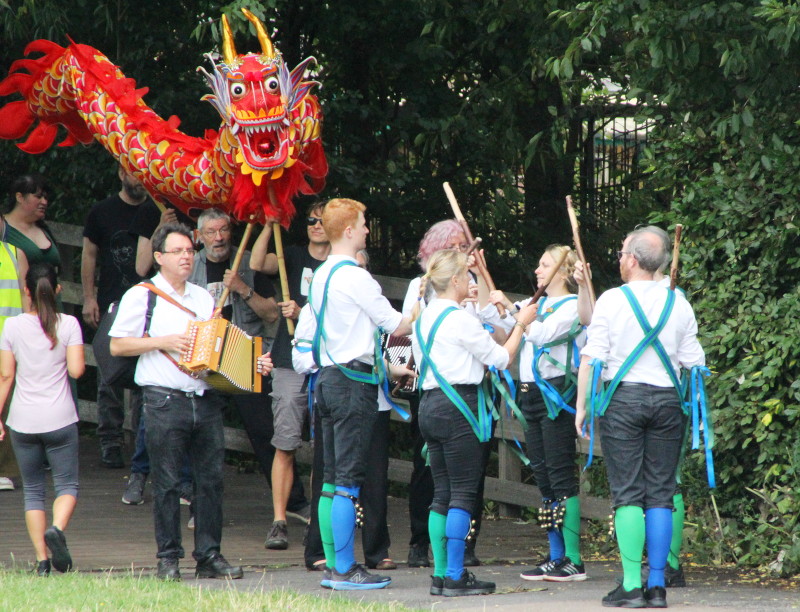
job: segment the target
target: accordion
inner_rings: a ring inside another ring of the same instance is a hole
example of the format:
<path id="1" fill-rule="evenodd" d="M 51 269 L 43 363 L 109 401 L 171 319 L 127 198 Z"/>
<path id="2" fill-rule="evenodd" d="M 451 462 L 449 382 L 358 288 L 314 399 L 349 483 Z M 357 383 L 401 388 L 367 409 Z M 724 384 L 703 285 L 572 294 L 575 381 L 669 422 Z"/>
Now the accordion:
<path id="1" fill-rule="evenodd" d="M 384 337 L 383 347 L 385 356 L 390 364 L 402 366 L 412 370 L 417 371 L 416 365 L 414 361 L 412 350 L 411 339 L 407 336 L 394 336 L 386 334 Z M 418 379 L 409 377 L 402 380 L 391 392 L 391 396 L 407 399 L 417 393 L 417 387 Z"/>
<path id="2" fill-rule="evenodd" d="M 233 393 L 261 392 L 262 384 L 262 376 L 257 370 L 257 359 L 262 353 L 262 338 L 250 336 L 227 320 L 220 318 L 213 318 L 207 321 L 191 321 L 186 329 L 192 341 L 190 348 L 181 355 L 179 365 L 192 372 L 211 370 L 205 381 L 222 392 Z"/>

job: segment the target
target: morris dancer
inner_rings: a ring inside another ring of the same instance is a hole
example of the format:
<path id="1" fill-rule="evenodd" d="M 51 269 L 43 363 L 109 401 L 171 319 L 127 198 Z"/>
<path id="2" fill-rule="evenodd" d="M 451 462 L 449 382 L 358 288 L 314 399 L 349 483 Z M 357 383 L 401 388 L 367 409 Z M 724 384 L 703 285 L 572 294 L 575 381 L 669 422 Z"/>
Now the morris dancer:
<path id="1" fill-rule="evenodd" d="M 412 416 L 411 427 L 414 440 L 412 452 L 413 460 L 413 470 L 410 478 L 408 503 L 411 535 L 409 546 L 408 567 L 429 567 L 430 563 L 428 555 L 430 543 L 428 531 L 428 517 L 433 494 L 433 483 L 430 471 L 422 454 L 424 442 L 419 430 L 419 397 L 415 394 L 409 399 L 410 411 Z M 470 247 L 461 225 L 452 218 L 436 223 L 427 230 L 419 245 L 417 258 L 422 272 L 426 273 L 428 260 L 437 250 L 448 249 L 466 252 Z M 480 531 L 483 505 L 483 490 L 484 478 L 481 478 L 475 508 L 472 513 L 475 518 L 475 532 L 467 544 L 464 561 L 466 567 L 479 566 L 480 562 L 475 553 L 476 540 Z M 417 303 L 423 308 L 435 296 L 435 292 L 429 287 L 421 300 L 419 290 L 422 276 L 410 280 L 402 309 L 403 316 L 410 316 Z M 476 270 L 470 269 L 475 282 L 470 287 L 478 293 L 478 301 L 485 304 L 488 297 L 488 288 Z M 484 476 L 490 453 L 490 447 L 486 444 L 483 453 L 484 464 L 483 471 Z M 476 304 L 468 302 L 464 306 L 471 315 L 478 316 Z M 474 263 L 474 258 L 470 257 L 468 263 Z"/>
<path id="2" fill-rule="evenodd" d="M 317 385 L 317 401 L 321 417 L 324 452 L 324 482 L 319 505 L 320 527 L 323 543 L 334 541 L 335 565 L 329 578 L 325 575 L 321 584 L 337 590 L 356 590 L 384 588 L 391 582 L 390 578 L 370 573 L 354 559 L 354 540 L 357 502 L 365 476 L 369 440 L 378 414 L 378 384 L 385 376 L 382 360 L 376 361 L 375 356 L 380 347 L 375 338 L 378 328 L 397 335 L 410 334 L 410 325 L 382 294 L 380 286 L 368 272 L 358 267 L 356 257 L 358 250 L 365 248 L 368 231 L 364 215 L 365 205 L 354 200 L 337 198 L 327 202 L 322 217 L 324 227 L 331 244 L 331 255 L 315 272 L 309 291 L 309 301 L 318 323 L 312 351 L 315 363 L 321 368 Z"/>
<path id="3" fill-rule="evenodd" d="M 663 237 L 649 228 L 641 228 L 629 234 L 618 253 L 621 279 L 627 284 L 606 292 L 598 301 L 587 332 L 588 340 L 582 352 L 576 411 L 576 430 L 585 437 L 584 425 L 592 423 L 587 418 L 586 391 L 591 387 L 592 366 L 603 366 L 602 379 L 611 383 L 597 394 L 593 392 L 592 412 L 600 417 L 599 425 L 615 514 L 614 520 L 624 573 L 623 583 L 603 598 L 603 605 L 609 607 L 667 607 L 664 575 L 672 533 L 672 516 L 675 479 L 684 431 L 683 402 L 677 377 L 680 367 L 702 366 L 706 359 L 696 336 L 697 325 L 692 308 L 682 296 L 659 285 L 654 276 L 667 258 Z M 650 568 L 646 591 L 642 591 L 641 564 L 646 541 Z"/>
<path id="4" fill-rule="evenodd" d="M 422 396 L 419 415 L 421 432 L 428 445 L 428 454 L 434 482 L 434 494 L 429 519 L 429 531 L 434 560 L 434 572 L 430 591 L 432 595 L 456 596 L 494 593 L 495 583 L 479 580 L 464 568 L 463 559 L 479 484 L 482 477 L 481 446 L 491 435 L 491 402 L 485 398 L 481 386 L 485 373 L 484 364 L 504 369 L 516 352 L 525 329 L 535 317 L 536 306 L 526 306 L 519 313 L 511 335 L 504 346 L 499 346 L 477 320 L 458 306 L 468 296 L 470 279 L 466 254 L 445 249 L 434 254 L 428 261 L 428 269 L 420 285 L 420 298 L 424 295 L 429 283 L 438 297 L 430 302 L 414 324 L 413 352 L 420 369 Z"/>
<path id="5" fill-rule="evenodd" d="M 577 256 L 568 246 L 550 245 L 544 252 L 535 271 L 539 288 L 543 286 L 563 254 L 567 252 L 567 258 L 548 285 L 544 296 L 538 301 L 538 315 L 526 334 L 520 360 L 520 407 L 528 426 L 525 433 L 527 457 L 544 500 L 539 519 L 547 529 L 550 551 L 548 557 L 536 567 L 520 573 L 522 579 L 534 581 L 581 581 L 587 578 L 580 554 L 580 517 L 579 486 L 575 461 L 574 401 L 576 390 L 576 375 L 580 349 L 585 343 L 585 334 L 577 314 L 577 285 L 572 276 Z M 508 312 L 515 313 L 531 299 L 513 304 L 499 291 L 490 293 L 490 302 L 503 304 Z M 492 323 L 510 329 L 515 322 L 512 317 L 499 318 L 496 308 L 488 307 L 483 311 L 495 315 Z"/>

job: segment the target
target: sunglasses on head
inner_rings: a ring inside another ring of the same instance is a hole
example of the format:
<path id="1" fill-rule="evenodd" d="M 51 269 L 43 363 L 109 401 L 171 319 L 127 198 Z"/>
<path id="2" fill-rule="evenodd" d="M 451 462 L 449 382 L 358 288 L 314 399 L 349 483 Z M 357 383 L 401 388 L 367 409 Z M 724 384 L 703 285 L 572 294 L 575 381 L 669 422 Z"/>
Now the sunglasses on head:
<path id="1" fill-rule="evenodd" d="M 322 224 L 322 219 L 317 217 L 307 217 L 306 222 L 307 220 L 307 226 L 312 227 L 318 223 Z"/>

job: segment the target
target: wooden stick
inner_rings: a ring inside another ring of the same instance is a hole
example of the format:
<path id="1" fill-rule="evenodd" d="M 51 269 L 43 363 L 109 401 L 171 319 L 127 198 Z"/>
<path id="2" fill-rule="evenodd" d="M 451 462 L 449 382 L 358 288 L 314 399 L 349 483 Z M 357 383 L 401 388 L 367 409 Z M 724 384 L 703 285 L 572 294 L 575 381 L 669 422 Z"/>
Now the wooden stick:
<path id="1" fill-rule="evenodd" d="M 473 254 L 476 248 L 480 246 L 482 242 L 482 238 L 478 237 L 471 243 L 466 253 L 467 258 L 468 257 Z"/>
<path id="2" fill-rule="evenodd" d="M 282 242 L 281 228 L 279 223 L 274 222 L 272 226 L 279 272 L 279 276 L 281 285 L 282 301 L 287 303 L 291 298 L 288 283 L 285 260 Z M 273 183 L 268 183 L 268 194 L 273 207 L 277 208 Z M 294 336 L 295 327 L 292 319 L 286 318 L 287 328 L 290 336 Z"/>
<path id="3" fill-rule="evenodd" d="M 539 300 L 557 273 L 559 272 L 567 257 L 570 252 L 565 250 L 551 271 L 543 284 L 538 287 L 531 299 L 531 303 L 534 303 Z"/>
<path id="4" fill-rule="evenodd" d="M 470 230 L 467 222 L 459 206 L 454 193 L 448 182 L 444 182 L 443 187 L 456 219 L 461 226 L 468 241 L 471 243 L 476 242 Z M 496 287 L 489 273 L 483 256 L 479 251 L 475 251 L 475 259 L 478 270 L 487 285 L 489 291 L 495 291 Z M 498 303 L 496 306 L 502 318 L 506 316 L 504 305 Z"/>
<path id="5" fill-rule="evenodd" d="M 233 262 L 231 269 L 234 273 L 237 273 L 244 253 L 252 233 L 254 224 L 251 220 L 246 226 L 244 234 L 239 248 Z M 214 318 L 221 316 L 222 309 L 230 293 L 230 288 L 226 286 L 218 301 L 214 313 Z"/>
<path id="6" fill-rule="evenodd" d="M 676 224 L 675 228 L 673 250 L 672 260 L 670 268 L 670 289 L 674 291 L 677 285 L 680 244 L 683 224 Z"/>
<path id="7" fill-rule="evenodd" d="M 578 258 L 581 262 L 583 266 L 586 279 L 586 285 L 592 311 L 596 302 L 596 297 L 587 263 L 580 238 L 579 224 L 577 218 L 572 202 L 571 196 L 567 195 L 566 198 L 567 210 L 572 228 L 573 240 Z"/>
<path id="8" fill-rule="evenodd" d="M 282 244 L 281 227 L 276 221 L 273 225 L 273 234 L 278 265 L 282 294 L 282 299 L 284 303 L 291 299 L 289 290 L 284 253 Z M 293 336 L 295 329 L 293 319 L 286 318 L 289 335 Z"/>

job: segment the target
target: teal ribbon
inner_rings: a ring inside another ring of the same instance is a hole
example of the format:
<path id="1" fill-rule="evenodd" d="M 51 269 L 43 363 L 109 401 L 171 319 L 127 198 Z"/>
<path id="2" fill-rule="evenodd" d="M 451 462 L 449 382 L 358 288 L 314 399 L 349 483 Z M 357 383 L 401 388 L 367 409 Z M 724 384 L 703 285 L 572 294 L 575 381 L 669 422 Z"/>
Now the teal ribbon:
<path id="1" fill-rule="evenodd" d="M 702 425 L 705 451 L 707 479 L 710 488 L 716 488 L 713 455 L 714 439 L 713 426 L 710 415 L 710 410 L 707 403 L 704 378 L 712 374 L 706 366 L 695 366 L 690 371 L 691 385 L 690 383 L 691 395 L 689 400 L 691 407 L 693 433 L 692 434 L 692 449 L 698 449 L 700 440 L 699 423 L 702 419 Z"/>
<path id="2" fill-rule="evenodd" d="M 380 328 L 376 329 L 373 337 L 374 355 L 374 367 L 371 373 L 361 372 L 348 368 L 336 362 L 331 356 L 327 349 L 327 337 L 325 333 L 323 324 L 327 303 L 329 286 L 334 273 L 344 265 L 357 266 L 356 262 L 345 260 L 334 265 L 329 274 L 324 286 L 322 302 L 319 313 L 314 309 L 311 297 L 311 285 L 309 290 L 308 302 L 315 317 L 317 324 L 311 350 L 316 365 L 321 368 L 321 345 L 324 340 L 327 356 L 346 377 L 354 381 L 379 386 L 391 408 L 397 412 L 404 421 L 410 420 L 410 414 L 395 403 L 391 397 L 388 387 L 388 376 L 385 364 L 380 350 L 380 338 L 381 332 Z"/>
<path id="3" fill-rule="evenodd" d="M 508 439 L 505 433 L 504 424 L 506 418 L 516 418 L 525 432 L 528 428 L 528 424 L 517 403 L 513 398 L 516 397 L 516 390 L 513 379 L 510 373 L 507 369 L 499 370 L 494 366 L 489 366 L 488 370 L 490 383 L 496 390 L 504 400 L 506 405 L 506 415 L 499 419 L 501 430 L 501 438 L 502 442 L 507 444 L 509 448 L 520 460 L 526 467 L 530 462 L 520 442 L 514 435 L 510 436 L 513 441 L 514 445 L 508 444 Z M 508 390 L 503 384 L 504 380 L 508 386 Z"/>
<path id="4" fill-rule="evenodd" d="M 444 320 L 447 316 L 458 309 L 454 306 L 450 306 L 440 313 L 432 326 L 427 340 L 423 338 L 421 331 L 421 319 L 417 319 L 415 323 L 415 330 L 422 356 L 422 362 L 420 366 L 419 385 L 421 390 L 429 368 L 439 386 L 448 398 L 458 409 L 470 425 L 473 431 L 480 442 L 486 442 L 490 440 L 491 434 L 492 408 L 487 408 L 486 394 L 482 385 L 478 385 L 478 412 L 477 417 L 464 400 L 452 386 L 438 371 L 430 356 L 430 352 L 437 331 Z"/>

